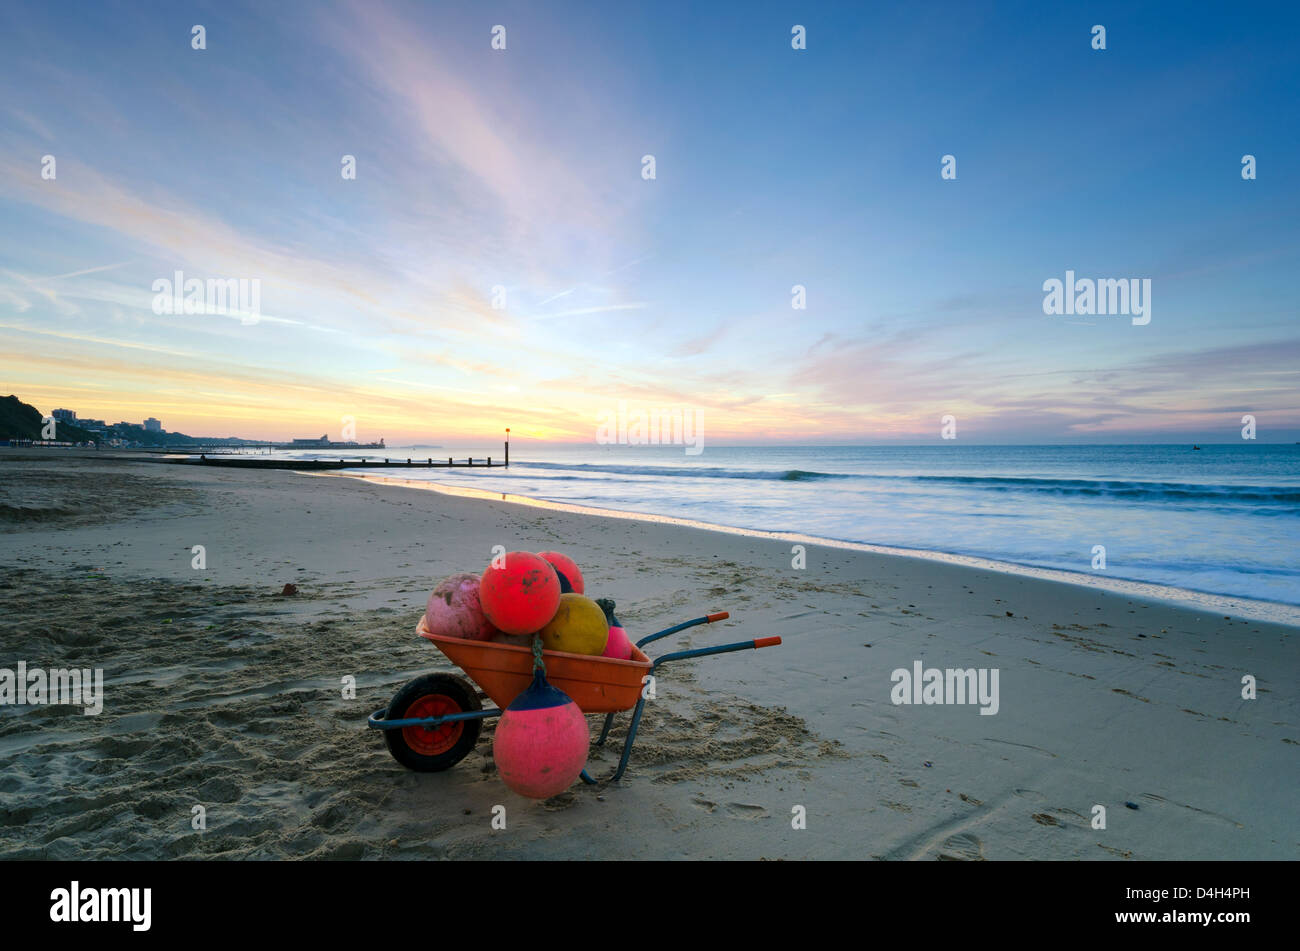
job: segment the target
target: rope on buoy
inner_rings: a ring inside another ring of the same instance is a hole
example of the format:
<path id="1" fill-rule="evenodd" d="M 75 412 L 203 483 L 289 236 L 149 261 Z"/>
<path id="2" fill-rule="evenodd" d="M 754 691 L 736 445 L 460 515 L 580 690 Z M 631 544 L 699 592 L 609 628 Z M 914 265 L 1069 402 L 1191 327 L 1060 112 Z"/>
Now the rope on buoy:
<path id="1" fill-rule="evenodd" d="M 543 644 L 541 634 L 535 634 L 533 641 L 533 669 L 535 673 L 539 671 L 545 675 L 545 666 L 543 658 Z"/>

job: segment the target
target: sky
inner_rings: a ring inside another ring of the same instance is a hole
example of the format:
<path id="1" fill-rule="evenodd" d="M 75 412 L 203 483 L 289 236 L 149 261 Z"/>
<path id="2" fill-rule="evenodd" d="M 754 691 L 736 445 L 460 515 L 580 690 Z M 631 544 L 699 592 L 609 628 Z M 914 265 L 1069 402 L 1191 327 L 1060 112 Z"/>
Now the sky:
<path id="1" fill-rule="evenodd" d="M 0 11 L 0 387 L 47 412 L 59 407 L 111 422 L 159 417 L 167 430 L 212 436 L 342 438 L 351 419 L 357 439 L 454 444 L 495 442 L 508 425 L 516 439 L 587 443 L 616 406 L 690 411 L 714 443 L 924 443 L 940 438 L 942 417 L 954 416 L 960 438 L 989 443 L 1234 441 L 1251 413 L 1261 442 L 1300 440 L 1300 157 L 1294 4 L 788 3 L 40 3 L 10 0 Z M 1080 278 L 1150 280 L 1150 318 L 1044 314 L 1044 283 L 1071 270 Z M 258 282 L 258 313 L 156 313 L 155 283 L 179 272 L 187 279 Z M 1256 156 L 1256 179 L 1242 179 L 1245 154 Z M 1093 25 L 1106 27 L 1106 49 L 1093 49 Z M 793 26 L 805 27 L 806 49 L 792 49 Z M 955 158 L 955 179 L 941 176 L 945 154 Z"/>

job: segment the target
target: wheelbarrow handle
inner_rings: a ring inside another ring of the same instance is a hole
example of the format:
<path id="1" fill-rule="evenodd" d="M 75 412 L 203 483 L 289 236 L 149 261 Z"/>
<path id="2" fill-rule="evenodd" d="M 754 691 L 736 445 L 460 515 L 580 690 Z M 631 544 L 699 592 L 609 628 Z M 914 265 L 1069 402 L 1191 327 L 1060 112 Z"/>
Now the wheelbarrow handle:
<path id="1" fill-rule="evenodd" d="M 654 668 L 668 662 L 684 659 L 765 647 L 781 645 L 782 641 L 780 636 L 769 636 L 725 645 L 687 650 L 674 652 L 660 656 L 653 661 Z"/>
<path id="2" fill-rule="evenodd" d="M 729 617 L 729 613 L 724 611 L 714 613 L 687 621 L 647 636 L 635 643 L 638 648 L 642 647 L 646 644 L 694 626 L 724 620 Z"/>

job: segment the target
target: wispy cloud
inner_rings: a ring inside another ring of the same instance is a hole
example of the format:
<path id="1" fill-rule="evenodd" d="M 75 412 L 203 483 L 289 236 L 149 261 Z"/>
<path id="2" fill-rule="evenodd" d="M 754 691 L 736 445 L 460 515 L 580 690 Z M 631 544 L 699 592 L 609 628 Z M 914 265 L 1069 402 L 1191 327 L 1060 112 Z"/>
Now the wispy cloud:
<path id="1" fill-rule="evenodd" d="M 122 8 L 71 19 L 33 3 L 1 11 L 0 204 L 7 226 L 0 275 L 0 370 L 7 381 L 92 415 L 165 410 L 177 428 L 227 421 L 267 435 L 318 431 L 337 410 L 383 419 L 387 435 L 513 426 L 556 438 L 590 439 L 596 410 L 621 398 L 700 408 L 719 438 L 931 438 L 942 412 L 959 413 L 964 431 L 1038 437 L 1191 426 L 1239 403 L 1300 426 L 1292 297 L 1294 184 L 1283 175 L 1237 182 L 1204 135 L 1253 120 L 1265 151 L 1286 154 L 1267 120 L 1281 111 L 1259 87 L 1238 96 L 1218 52 L 1192 93 L 1178 91 L 1189 66 L 1159 50 L 1130 69 L 1121 94 L 1070 61 L 1044 87 L 1020 58 L 994 62 L 982 82 L 938 68 L 883 102 L 861 91 L 909 69 L 922 52 L 959 64 L 994 38 L 979 16 L 914 31 L 865 65 L 848 43 L 794 61 L 747 24 L 733 23 L 724 50 L 709 27 L 684 32 L 672 17 L 638 17 L 616 3 L 564 15 L 530 4 L 510 10 L 510 51 L 495 52 L 481 12 L 400 0 L 346 0 L 287 11 L 274 5 L 212 8 L 211 49 L 198 54 L 153 15 Z M 1043 318 L 1039 285 L 1067 264 L 1156 278 L 1157 314 L 1148 328 Z M 151 282 L 182 268 L 187 277 L 261 280 L 261 320 L 154 315 Z M 1119 130 L 1144 129 L 1142 154 L 1060 150 L 1041 124 L 1050 103 L 1094 93 Z M 941 183 L 931 160 L 938 129 L 961 146 L 959 182 Z M 1130 88 L 1169 95 L 1177 108 L 1154 121 Z M 1025 34 L 1053 41 L 1061 19 L 1050 12 Z M 791 311 L 789 287 L 807 285 L 809 310 Z M 640 156 L 658 153 L 659 178 L 640 178 Z M 41 179 L 39 158 L 57 152 L 58 180 Z M 869 20 L 847 11 L 845 29 L 870 33 Z M 339 175 L 342 154 L 358 158 L 356 180 Z M 1189 221 L 1185 194 L 1194 186 L 1202 203 Z M 1294 70 L 1281 44 L 1270 68 Z M 1078 213 L 1099 201 L 1122 216 Z M 971 106 L 996 100 L 996 116 Z"/>

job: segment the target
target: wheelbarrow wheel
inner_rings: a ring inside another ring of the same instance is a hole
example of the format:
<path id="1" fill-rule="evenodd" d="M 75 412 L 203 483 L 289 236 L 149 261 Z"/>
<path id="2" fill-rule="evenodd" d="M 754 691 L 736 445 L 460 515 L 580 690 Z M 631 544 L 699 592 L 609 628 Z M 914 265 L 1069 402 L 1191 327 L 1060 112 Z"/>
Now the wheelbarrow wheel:
<path id="1" fill-rule="evenodd" d="M 482 719 L 467 719 L 433 727 L 415 726 L 383 731 L 390 753 L 398 762 L 410 769 L 423 772 L 445 771 L 461 760 L 474 748 L 481 730 Z M 472 685 L 462 678 L 451 674 L 438 673 L 422 676 L 404 685 L 394 697 L 388 708 L 386 720 L 434 717 L 481 710 L 482 706 Z"/>

